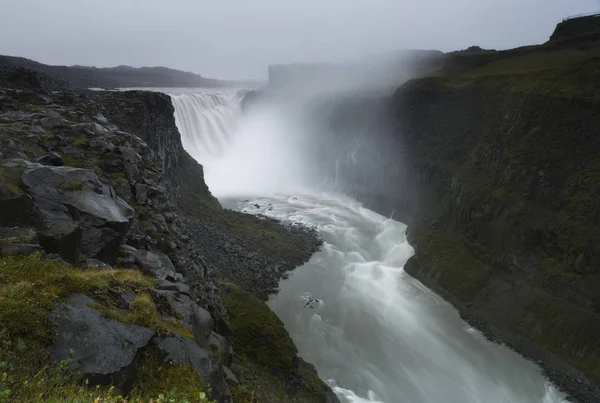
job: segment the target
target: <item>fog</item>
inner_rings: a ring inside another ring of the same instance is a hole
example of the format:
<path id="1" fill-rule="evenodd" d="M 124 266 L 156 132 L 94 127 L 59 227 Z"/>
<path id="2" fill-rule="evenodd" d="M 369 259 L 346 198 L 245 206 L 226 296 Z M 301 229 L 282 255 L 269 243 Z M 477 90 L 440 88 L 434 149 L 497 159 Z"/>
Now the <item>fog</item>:
<path id="1" fill-rule="evenodd" d="M 403 49 L 438 49 L 444 51 L 458 50 L 473 45 L 498 49 L 545 42 L 556 24 L 565 16 L 598 10 L 598 0 L 372 0 L 213 0 L 209 1 L 173 0 L 0 0 L 0 54 L 28 57 L 47 64 L 88 65 L 103 67 L 125 64 L 138 67 L 161 65 L 195 72 L 208 77 L 227 79 L 265 79 L 268 64 L 299 62 L 338 62 L 365 55 Z"/>

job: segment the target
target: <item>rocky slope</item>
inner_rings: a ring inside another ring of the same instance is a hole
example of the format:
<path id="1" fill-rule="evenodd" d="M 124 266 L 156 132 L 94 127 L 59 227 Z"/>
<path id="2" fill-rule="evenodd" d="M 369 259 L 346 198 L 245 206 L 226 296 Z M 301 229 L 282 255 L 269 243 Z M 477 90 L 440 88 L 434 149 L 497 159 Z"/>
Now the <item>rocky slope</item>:
<path id="1" fill-rule="evenodd" d="M 252 292 L 263 299 L 285 272 L 306 260 L 320 245 L 314 233 L 222 209 L 204 183 L 202 167 L 183 150 L 169 97 L 160 93 L 70 91 L 46 76 L 22 69 L 0 71 L 0 209 L 0 371 L 0 401 L 54 401 L 75 396 L 82 401 L 122 401 L 118 393 L 143 401 L 163 395 L 174 401 L 263 402 L 334 402 L 338 400 L 318 378 L 314 369 L 296 356 L 297 351 L 279 319 Z"/>

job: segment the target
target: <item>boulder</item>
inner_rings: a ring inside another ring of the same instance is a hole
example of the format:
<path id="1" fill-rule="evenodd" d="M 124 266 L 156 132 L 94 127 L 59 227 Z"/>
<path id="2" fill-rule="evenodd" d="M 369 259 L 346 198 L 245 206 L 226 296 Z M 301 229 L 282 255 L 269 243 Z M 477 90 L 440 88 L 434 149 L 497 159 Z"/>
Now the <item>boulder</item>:
<path id="1" fill-rule="evenodd" d="M 67 126 L 69 122 L 65 119 L 60 116 L 56 111 L 50 111 L 46 113 L 47 117 L 42 118 L 39 123 L 45 129 L 52 129 L 56 127 L 62 127 Z"/>
<path id="2" fill-rule="evenodd" d="M 159 280 L 166 280 L 170 281 L 175 279 L 176 275 L 175 269 L 171 261 L 168 256 L 150 251 L 140 249 L 135 251 L 133 256 L 134 256 L 136 264 L 145 272 L 153 276 Z"/>
<path id="3" fill-rule="evenodd" d="M 68 263 L 76 265 L 79 263 L 79 258 L 82 230 L 78 223 L 68 220 L 62 220 L 45 220 L 44 226 L 44 230 L 38 233 L 39 244 L 43 247 L 45 252 L 51 254 L 58 254 Z"/>
<path id="4" fill-rule="evenodd" d="M 58 361 L 72 359 L 72 368 L 81 373 L 88 379 L 91 385 L 107 385 L 114 384 L 121 392 L 126 393 L 130 390 L 135 379 L 140 349 L 145 346 L 154 335 L 154 331 L 137 325 L 127 324 L 105 317 L 88 305 L 95 303 L 93 299 L 81 294 L 75 294 L 64 303 L 59 305 L 49 316 L 50 321 L 57 326 L 55 343 L 51 347 L 50 352 L 53 360 Z"/>
<path id="5" fill-rule="evenodd" d="M 129 226 L 129 219 L 134 216 L 134 210 L 125 202 L 114 194 L 112 187 L 102 184 L 92 170 L 68 167 L 58 167 L 38 166 L 26 169 L 20 177 L 26 191 L 40 208 L 43 221 L 44 234 L 51 238 L 63 238 L 67 234 L 73 233 L 76 226 L 81 228 L 80 244 L 72 246 L 78 248 L 89 257 L 94 257 L 113 265 L 117 258 L 117 250 Z"/>
<path id="6" fill-rule="evenodd" d="M 196 341 L 199 345 L 203 346 L 208 346 L 210 336 L 214 327 L 214 320 L 211 315 L 208 311 L 202 308 L 195 303 L 191 303 L 191 318 L 192 330 Z"/>
<path id="7" fill-rule="evenodd" d="M 161 338 L 155 338 L 154 341 L 158 347 L 166 353 L 166 361 L 174 363 L 182 363 L 190 366 L 208 383 L 212 391 L 212 398 L 221 403 L 227 403 L 232 401 L 231 394 L 225 379 L 225 375 L 219 357 L 202 348 L 191 340 L 181 335 L 177 334 L 171 337 Z"/>
<path id="8" fill-rule="evenodd" d="M 209 340 L 213 330 L 215 322 L 210 313 L 201 307 L 187 295 L 174 290 L 160 290 L 159 288 L 158 293 L 169 300 L 181 315 L 182 321 L 187 328 L 191 329 L 195 340 L 202 348 L 209 348 Z"/>
<path id="9" fill-rule="evenodd" d="M 4 188 L 0 188 L 0 226 L 5 226 L 10 227 L 14 226 L 25 227 L 38 227 L 41 223 L 39 211 L 30 195 L 24 194 L 16 194 Z"/>

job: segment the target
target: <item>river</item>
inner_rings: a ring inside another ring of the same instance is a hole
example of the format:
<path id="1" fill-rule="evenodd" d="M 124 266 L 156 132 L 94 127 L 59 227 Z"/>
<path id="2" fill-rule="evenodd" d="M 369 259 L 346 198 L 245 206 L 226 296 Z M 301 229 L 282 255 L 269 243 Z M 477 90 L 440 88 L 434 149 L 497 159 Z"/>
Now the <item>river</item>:
<path id="1" fill-rule="evenodd" d="M 330 384 L 343 403 L 547 403 L 564 402 L 565 396 L 546 380 L 537 366 L 509 349 L 486 340 L 482 334 L 465 323 L 454 308 L 403 270 L 403 266 L 414 252 L 406 239 L 406 225 L 363 207 L 361 203 L 330 188 L 312 187 L 303 169 L 297 131 L 286 125 L 284 117 L 276 112 L 263 111 L 255 116 L 243 117 L 239 110 L 239 97 L 232 91 L 172 90 L 165 91 L 173 97 L 176 118 L 184 146 L 205 168 L 206 181 L 213 194 L 220 198 L 247 197 L 250 201 L 237 207 L 251 214 L 263 214 L 288 222 L 298 222 L 316 228 L 324 242 L 322 249 L 287 279 L 281 281 L 279 293 L 271 297 L 269 305 L 284 323 L 303 358 L 315 365 L 321 378 Z"/>

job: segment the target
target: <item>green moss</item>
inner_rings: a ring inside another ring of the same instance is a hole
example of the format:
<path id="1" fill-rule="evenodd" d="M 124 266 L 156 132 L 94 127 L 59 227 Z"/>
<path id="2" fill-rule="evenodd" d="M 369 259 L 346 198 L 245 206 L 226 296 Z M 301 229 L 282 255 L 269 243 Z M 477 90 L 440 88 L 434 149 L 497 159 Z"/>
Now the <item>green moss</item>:
<path id="1" fill-rule="evenodd" d="M 325 401 L 326 388 L 316 373 L 309 369 L 308 365 L 297 359 L 297 350 L 282 323 L 265 303 L 231 283 L 222 284 L 222 299 L 228 311 L 233 333 L 231 341 L 238 357 L 235 364 L 244 368 L 244 372 L 250 373 L 241 384 L 231 388 L 235 403 L 273 402 L 318 403 Z M 288 390 L 285 383 L 291 379 L 295 380 L 293 390 Z"/>
<path id="2" fill-rule="evenodd" d="M 9 169 L 4 167 L 0 165 L 0 187 L 5 188 L 14 193 L 19 194 L 24 193 L 20 179 L 21 171 L 20 169 Z"/>
<path id="3" fill-rule="evenodd" d="M 267 305 L 252 295 L 247 293 L 237 286 L 230 283 L 224 286 L 222 294 L 223 301 L 228 311 L 233 333 L 231 341 L 233 346 L 238 354 L 246 355 L 252 362 L 270 369 L 275 373 L 293 371 L 293 360 L 296 356 L 297 350 L 283 324 Z"/>
<path id="4" fill-rule="evenodd" d="M 83 188 L 83 184 L 79 182 L 70 182 L 62 185 L 59 187 L 64 191 L 81 191 Z"/>
<path id="5" fill-rule="evenodd" d="M 511 323 L 511 329 L 527 337 L 537 345 L 547 349 L 581 370 L 594 381 L 600 381 L 600 345 L 597 341 L 598 320 L 593 314 L 567 304 L 549 295 L 538 295 L 522 310 L 528 313 L 528 317 L 533 319 L 525 320 L 519 323 Z"/>
<path id="6" fill-rule="evenodd" d="M 142 292 L 136 296 L 130 305 L 130 310 L 121 310 L 114 307 L 99 304 L 95 304 L 93 308 L 98 310 L 105 316 L 126 323 L 134 324 L 146 327 L 154 330 L 160 334 L 165 334 L 178 333 L 193 340 L 193 334 L 179 319 L 175 319 L 162 316 L 151 296 L 149 292 Z"/>
<path id="7" fill-rule="evenodd" d="M 443 230 L 419 227 L 416 234 L 418 247 L 416 256 L 428 264 L 434 264 L 439 271 L 438 283 L 443 288 L 449 291 L 464 302 L 476 302 L 478 298 L 482 298 L 481 291 L 492 274 L 491 268 L 484 264 L 473 255 L 470 251 L 466 250 L 461 242 L 460 236 Z"/>
<path id="8" fill-rule="evenodd" d="M 4 388 L 11 388 L 9 401 L 29 401 L 30 397 L 49 390 L 41 388 L 48 382 L 65 382 L 64 389 L 68 396 L 76 387 L 71 378 L 58 374 L 56 379 L 50 380 L 45 374 L 53 370 L 47 365 L 50 361 L 48 349 L 54 338 L 53 329 L 47 318 L 57 303 L 73 293 L 84 293 L 100 301 L 109 301 L 115 293 L 148 291 L 154 287 L 154 280 L 135 270 L 103 270 L 83 269 L 67 266 L 58 261 L 44 260 L 40 255 L 22 256 L 0 256 L 0 346 L 0 360 L 7 374 Z M 55 393 L 61 393 L 62 389 L 57 387 Z"/>
<path id="9" fill-rule="evenodd" d="M 208 390 L 204 380 L 194 369 L 187 365 L 179 363 L 174 365 L 166 362 L 164 353 L 153 344 L 143 350 L 141 354 L 137 377 L 130 396 L 132 401 L 139 396 L 157 396 L 165 391 L 169 391 L 169 398 L 179 401 L 202 402 L 208 399 L 202 400 L 201 396 L 207 394 Z"/>

